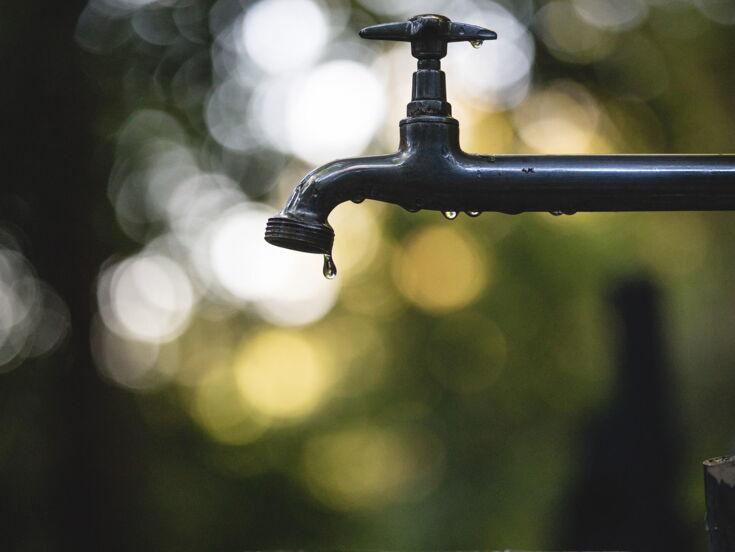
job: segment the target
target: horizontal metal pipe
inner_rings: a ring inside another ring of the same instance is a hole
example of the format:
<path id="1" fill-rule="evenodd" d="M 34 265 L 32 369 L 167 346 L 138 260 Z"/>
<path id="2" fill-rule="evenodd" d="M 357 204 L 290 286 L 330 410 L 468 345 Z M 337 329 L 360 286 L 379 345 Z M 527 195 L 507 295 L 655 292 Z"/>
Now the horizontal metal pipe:
<path id="1" fill-rule="evenodd" d="M 735 210 L 735 155 L 612 155 L 603 156 L 458 156 L 454 177 L 456 185 L 451 187 L 464 198 L 462 209 L 521 212 L 527 211 L 658 211 L 701 210 Z"/>
<path id="2" fill-rule="evenodd" d="M 659 211 L 692 210 L 735 210 L 735 155 L 580 155 L 558 156 L 509 155 L 505 156 L 471 155 L 462 151 L 459 144 L 459 128 L 452 118 L 423 117 L 404 120 L 401 125 L 401 150 L 405 156 L 399 181 L 393 183 L 390 195 L 399 197 L 414 196 L 422 198 L 423 208 L 440 210 L 502 211 L 511 212 L 538 211 Z"/>

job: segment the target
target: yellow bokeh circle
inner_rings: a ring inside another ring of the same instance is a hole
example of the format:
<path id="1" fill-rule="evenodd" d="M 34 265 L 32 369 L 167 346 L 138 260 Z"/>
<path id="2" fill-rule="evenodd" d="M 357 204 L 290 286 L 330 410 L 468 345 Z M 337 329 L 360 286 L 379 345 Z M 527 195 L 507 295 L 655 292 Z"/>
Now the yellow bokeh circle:
<path id="1" fill-rule="evenodd" d="M 235 359 L 234 370 L 237 387 L 243 399 L 255 410 L 265 416 L 282 419 L 297 418 L 310 414 L 322 401 L 333 382 L 333 371 L 325 351 L 318 348 L 318 343 L 309 339 L 297 332 L 284 330 L 266 330 L 247 339 Z"/>
<path id="2" fill-rule="evenodd" d="M 489 281 L 489 261 L 487 252 L 482 250 L 476 241 L 456 226 L 447 224 L 424 227 L 410 235 L 397 250 L 394 257 L 393 274 L 396 285 L 401 292 L 411 303 L 424 310 L 431 312 L 448 312 L 465 307 L 478 297 Z"/>

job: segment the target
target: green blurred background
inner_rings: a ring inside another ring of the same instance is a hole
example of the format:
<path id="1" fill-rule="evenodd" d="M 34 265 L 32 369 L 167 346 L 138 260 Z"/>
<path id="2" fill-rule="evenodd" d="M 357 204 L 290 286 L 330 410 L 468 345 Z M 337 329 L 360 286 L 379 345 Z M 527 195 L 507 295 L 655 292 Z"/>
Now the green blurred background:
<path id="1" fill-rule="evenodd" d="M 335 158 L 394 150 L 415 64 L 406 45 L 363 42 L 355 34 L 363 26 L 432 11 L 495 30 L 500 38 L 478 49 L 454 44 L 443 64 L 464 150 L 481 153 L 725 153 L 735 151 L 735 3 L 724 0 L 389 1 L 385 0 L 92 0 L 8 3 L 0 8 L 3 198 L 0 213 L 0 523 L 5 550 L 485 549 L 705 550 L 700 461 L 732 450 L 735 443 L 735 218 L 725 213 L 545 214 L 461 216 L 452 222 L 433 212 L 413 214 L 373 202 L 340 205 L 332 215 L 338 278 L 323 279 L 320 258 L 270 247 L 262 239 L 264 224 L 309 169 Z M 654 378 L 625 376 L 619 293 L 635 308 L 658 296 L 662 345 L 653 337 L 641 340 L 663 350 Z"/>

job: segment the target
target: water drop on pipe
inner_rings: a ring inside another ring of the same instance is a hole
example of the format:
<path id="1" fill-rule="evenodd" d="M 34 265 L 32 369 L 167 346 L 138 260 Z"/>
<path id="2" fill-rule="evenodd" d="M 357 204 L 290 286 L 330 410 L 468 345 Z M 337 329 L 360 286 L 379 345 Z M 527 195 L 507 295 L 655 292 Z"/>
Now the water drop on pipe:
<path id="1" fill-rule="evenodd" d="M 553 210 L 555 211 L 550 211 L 550 214 L 554 216 L 560 216 L 564 214 L 564 212 L 560 210 Z"/>
<path id="2" fill-rule="evenodd" d="M 448 220 L 453 220 L 457 218 L 458 214 L 456 211 L 444 211 L 443 214 Z"/>
<path id="3" fill-rule="evenodd" d="M 466 214 L 471 217 L 478 217 L 481 213 L 478 211 L 467 211 Z"/>
<path id="4" fill-rule="evenodd" d="M 331 254 L 324 254 L 323 273 L 324 277 L 330 280 L 335 278 L 337 274 L 337 269 L 336 265 L 333 260 Z"/>
<path id="5" fill-rule="evenodd" d="M 483 41 L 481 40 L 473 40 L 469 42 L 471 44 L 473 48 L 478 49 L 483 45 Z"/>

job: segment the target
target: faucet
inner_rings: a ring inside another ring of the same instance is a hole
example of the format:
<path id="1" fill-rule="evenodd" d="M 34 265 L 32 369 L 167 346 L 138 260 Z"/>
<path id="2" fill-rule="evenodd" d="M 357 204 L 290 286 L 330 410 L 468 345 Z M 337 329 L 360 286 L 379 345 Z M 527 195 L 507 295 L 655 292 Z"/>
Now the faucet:
<path id="1" fill-rule="evenodd" d="M 496 33 L 478 26 L 454 22 L 441 15 L 427 14 L 413 17 L 406 22 L 381 24 L 361 29 L 361 38 L 410 42 L 412 55 L 419 60 L 413 78 L 412 99 L 407 108 L 407 117 L 400 122 L 400 141 L 398 151 L 388 155 L 338 160 L 324 165 L 307 174 L 293 192 L 282 211 L 267 221 L 265 240 L 271 244 L 294 250 L 325 255 L 324 275 L 332 279 L 337 273 L 331 254 L 335 234 L 327 219 L 330 213 L 338 204 L 350 200 L 357 203 L 370 199 L 394 204 L 412 212 L 425 209 L 443 212 L 447 218 L 454 219 L 460 211 L 474 217 L 486 211 L 514 214 L 526 212 L 550 212 L 553 216 L 578 212 L 735 210 L 735 155 L 473 155 L 463 152 L 459 143 L 459 123 L 451 115 L 451 107 L 446 98 L 445 74 L 441 71 L 440 60 L 446 55 L 448 43 L 466 41 L 477 47 L 485 41 L 497 39 Z"/>

